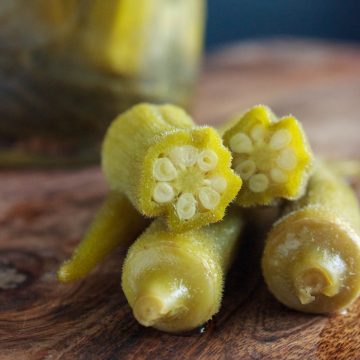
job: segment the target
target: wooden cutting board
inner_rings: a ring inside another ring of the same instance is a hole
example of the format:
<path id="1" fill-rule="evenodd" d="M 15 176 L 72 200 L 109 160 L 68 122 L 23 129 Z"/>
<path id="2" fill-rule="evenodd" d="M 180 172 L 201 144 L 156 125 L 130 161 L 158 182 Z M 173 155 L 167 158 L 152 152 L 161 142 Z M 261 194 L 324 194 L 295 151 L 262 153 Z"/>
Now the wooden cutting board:
<path id="1" fill-rule="evenodd" d="M 85 280 L 69 285 L 57 284 L 55 273 L 60 263 L 69 256 L 80 239 L 106 192 L 104 181 L 97 166 L 73 171 L 0 171 L 0 359 L 171 359 L 360 359 L 360 300 L 345 315 L 321 316 L 308 315 L 289 310 L 277 302 L 265 288 L 259 268 L 259 256 L 263 237 L 269 224 L 265 221 L 259 229 L 248 228 L 245 235 L 245 245 L 229 275 L 221 311 L 208 325 L 185 336 L 174 336 L 139 326 L 133 318 L 120 287 L 121 268 L 125 249 L 120 249 Z M 269 104 L 279 116 L 292 113 L 302 120 L 315 150 L 323 156 L 333 158 L 360 158 L 360 47 L 296 41 L 269 41 L 257 43 L 246 43 L 214 54 L 208 59 L 200 84 L 194 114 L 199 123 L 214 124 L 225 120 L 232 114 L 259 103 Z M 353 183 L 360 195 L 360 181 Z"/>

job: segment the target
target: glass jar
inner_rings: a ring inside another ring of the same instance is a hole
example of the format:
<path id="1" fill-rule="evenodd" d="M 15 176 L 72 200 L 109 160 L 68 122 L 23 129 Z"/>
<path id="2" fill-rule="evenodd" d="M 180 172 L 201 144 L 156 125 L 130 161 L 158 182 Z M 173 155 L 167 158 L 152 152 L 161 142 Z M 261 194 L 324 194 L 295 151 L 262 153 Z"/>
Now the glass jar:
<path id="1" fill-rule="evenodd" d="M 52 165 L 77 164 L 93 161 L 98 157 L 100 143 L 108 124 L 118 113 L 141 101 L 160 103 L 171 102 L 186 107 L 190 104 L 202 50 L 204 21 L 204 0 L 0 0 L 0 166 Z"/>

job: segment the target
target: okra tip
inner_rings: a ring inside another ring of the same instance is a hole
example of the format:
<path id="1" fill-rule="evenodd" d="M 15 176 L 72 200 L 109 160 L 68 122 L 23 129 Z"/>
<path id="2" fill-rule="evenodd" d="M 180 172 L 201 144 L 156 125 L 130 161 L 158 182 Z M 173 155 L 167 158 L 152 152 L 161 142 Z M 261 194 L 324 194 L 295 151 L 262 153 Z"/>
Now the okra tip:
<path id="1" fill-rule="evenodd" d="M 187 288 L 183 286 L 179 286 L 175 288 L 165 288 L 157 287 L 156 284 L 150 284 L 150 290 L 149 288 L 145 291 L 141 292 L 135 301 L 133 310 L 134 316 L 141 325 L 148 326 L 152 326 L 162 321 L 167 321 L 165 320 L 176 316 L 180 313 L 186 311 L 184 300 L 189 296 Z"/>
<path id="2" fill-rule="evenodd" d="M 62 283 L 66 283 L 72 281 L 72 277 L 70 276 L 71 272 L 71 269 L 69 269 L 69 261 L 67 261 L 63 263 L 57 272 L 57 279 Z"/>

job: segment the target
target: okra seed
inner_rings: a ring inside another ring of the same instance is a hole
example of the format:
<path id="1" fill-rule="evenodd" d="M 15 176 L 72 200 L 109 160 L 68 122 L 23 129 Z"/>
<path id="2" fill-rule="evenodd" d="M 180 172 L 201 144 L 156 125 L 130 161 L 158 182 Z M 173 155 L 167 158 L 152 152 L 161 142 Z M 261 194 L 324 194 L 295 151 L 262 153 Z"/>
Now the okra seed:
<path id="1" fill-rule="evenodd" d="M 177 176 L 177 171 L 170 159 L 166 157 L 162 158 L 158 158 L 154 163 L 153 170 L 153 175 L 156 180 L 161 181 L 170 181 L 176 178 Z"/>
<path id="2" fill-rule="evenodd" d="M 168 183 L 166 182 L 160 182 L 155 185 L 153 196 L 154 200 L 158 203 L 165 203 L 169 202 L 173 199 L 175 195 L 173 187 Z"/>
<path id="3" fill-rule="evenodd" d="M 214 151 L 210 150 L 204 150 L 198 155 L 197 162 L 197 163 L 199 167 L 202 171 L 209 171 L 214 169 L 217 165 L 218 161 L 218 157 L 216 153 Z"/>
<path id="4" fill-rule="evenodd" d="M 275 182 L 278 183 L 282 183 L 286 182 L 288 178 L 287 174 L 283 171 L 277 168 L 273 168 L 275 169 L 271 169 L 270 174 L 271 179 Z"/>
<path id="5" fill-rule="evenodd" d="M 227 182 L 225 178 L 221 176 L 214 176 L 209 179 L 208 178 L 209 184 L 215 191 L 216 191 L 220 193 L 224 192 L 227 187 Z"/>
<path id="6" fill-rule="evenodd" d="M 256 169 L 256 165 L 254 161 L 250 160 L 245 160 L 236 166 L 235 170 L 240 176 L 243 180 L 247 180 L 255 173 Z"/>
<path id="7" fill-rule="evenodd" d="M 169 156 L 175 165 L 177 165 L 181 167 L 188 167 L 192 166 L 196 163 L 197 159 L 198 152 L 196 148 L 190 145 L 185 145 L 183 146 L 178 146 L 171 149 L 169 153 Z"/>
<path id="8" fill-rule="evenodd" d="M 256 142 L 263 142 L 265 137 L 266 130 L 264 126 L 262 125 L 257 125 L 253 127 L 251 131 L 251 138 Z"/>
<path id="9" fill-rule="evenodd" d="M 272 149 L 277 150 L 281 149 L 285 147 L 290 143 L 292 136 L 289 130 L 285 129 L 280 129 L 275 132 L 272 136 L 270 142 L 270 146 Z"/>
<path id="10" fill-rule="evenodd" d="M 195 214 L 196 210 L 196 201 L 192 193 L 184 193 L 182 194 L 181 194 L 176 204 L 176 209 L 179 219 L 183 220 L 187 220 L 192 218 Z"/>
<path id="11" fill-rule="evenodd" d="M 289 148 L 287 148 L 281 152 L 276 161 L 279 166 L 283 169 L 288 170 L 292 170 L 296 167 L 297 163 L 297 160 L 296 155 L 293 149 Z"/>
<path id="12" fill-rule="evenodd" d="M 199 190 L 199 198 L 202 205 L 205 209 L 211 210 L 213 209 L 219 204 L 220 200 L 220 196 L 218 192 L 213 189 L 209 187 L 204 187 Z"/>
<path id="13" fill-rule="evenodd" d="M 251 153 L 253 149 L 253 145 L 251 140 L 247 134 L 243 133 L 238 133 L 230 139 L 230 147 L 233 152 L 240 153 Z"/>
<path id="14" fill-rule="evenodd" d="M 249 180 L 249 186 L 250 190 L 256 193 L 265 191 L 268 187 L 269 183 L 269 181 L 268 177 L 264 174 L 256 174 L 252 176 L 251 176 Z"/>

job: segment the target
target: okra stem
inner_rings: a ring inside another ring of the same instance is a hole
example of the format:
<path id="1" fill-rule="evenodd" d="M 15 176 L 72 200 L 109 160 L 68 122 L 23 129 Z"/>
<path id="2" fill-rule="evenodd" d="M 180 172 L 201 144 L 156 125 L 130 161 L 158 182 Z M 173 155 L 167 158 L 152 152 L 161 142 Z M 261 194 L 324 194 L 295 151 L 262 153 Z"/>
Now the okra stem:
<path id="1" fill-rule="evenodd" d="M 339 177 L 322 163 L 317 163 L 316 170 L 309 183 L 307 191 L 305 196 L 292 204 L 287 208 L 283 217 L 274 226 L 267 239 L 262 261 L 263 273 L 267 284 L 271 292 L 283 303 L 292 308 L 303 311 L 317 313 L 327 313 L 341 310 L 349 306 L 360 295 L 360 212 L 358 203 L 355 195 L 349 186 Z"/>
<path id="2" fill-rule="evenodd" d="M 315 300 L 317 296 L 322 294 L 330 297 L 339 293 L 342 281 L 342 277 L 346 269 L 346 265 L 338 255 L 333 255 L 329 254 L 325 251 L 319 251 L 315 245 L 306 253 L 306 257 L 298 260 L 294 265 L 294 269 L 292 271 L 292 278 L 297 296 L 301 303 L 302 304 L 308 304 Z"/>
<path id="3" fill-rule="evenodd" d="M 165 223 L 160 219 L 155 220 L 130 248 L 124 264 L 122 276 L 122 286 L 127 299 L 133 310 L 135 318 L 144 326 L 151 326 L 167 332 L 179 332 L 191 330 L 201 325 L 219 311 L 222 295 L 225 275 L 232 262 L 234 255 L 239 244 L 239 237 L 243 227 L 243 221 L 241 215 L 235 211 L 231 211 L 225 217 L 222 222 L 179 234 L 170 232 L 167 228 Z"/>
<path id="4" fill-rule="evenodd" d="M 134 315 L 138 322 L 145 326 L 152 326 L 161 321 L 174 317 L 179 316 L 182 312 L 186 311 L 186 298 L 189 297 L 189 290 L 182 284 L 177 284 L 175 287 L 172 283 L 173 279 L 166 279 L 162 278 L 160 282 L 157 278 L 150 280 L 148 286 L 140 290 L 135 302 L 133 311 Z"/>

